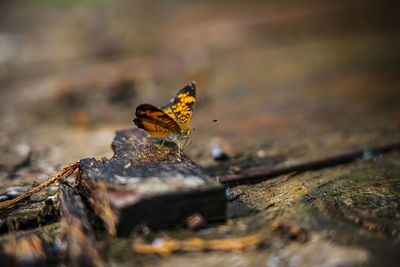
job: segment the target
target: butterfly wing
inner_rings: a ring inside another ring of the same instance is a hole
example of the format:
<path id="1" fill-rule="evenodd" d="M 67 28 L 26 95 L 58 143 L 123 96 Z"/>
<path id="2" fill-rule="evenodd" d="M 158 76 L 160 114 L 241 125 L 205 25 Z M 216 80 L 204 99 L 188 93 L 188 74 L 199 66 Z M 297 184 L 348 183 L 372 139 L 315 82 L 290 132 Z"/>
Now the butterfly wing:
<path id="1" fill-rule="evenodd" d="M 171 99 L 170 103 L 160 108 L 169 116 L 169 117 L 177 121 L 179 125 L 182 129 L 187 129 L 191 121 L 194 106 L 195 102 L 196 92 L 196 86 L 195 82 L 188 83 L 188 85 L 181 89 L 173 99 Z"/>
<path id="2" fill-rule="evenodd" d="M 150 136 L 154 136 L 161 137 L 168 136 L 172 134 L 177 135 L 180 133 L 180 128 L 176 121 L 173 119 L 162 110 L 152 105 L 148 104 L 142 104 L 136 108 L 136 117 L 133 121 L 138 127 L 148 131 Z"/>
<path id="3" fill-rule="evenodd" d="M 164 112 L 171 118 L 176 121 L 176 119 L 175 115 L 172 110 L 170 103 L 160 108 L 163 112 Z"/>

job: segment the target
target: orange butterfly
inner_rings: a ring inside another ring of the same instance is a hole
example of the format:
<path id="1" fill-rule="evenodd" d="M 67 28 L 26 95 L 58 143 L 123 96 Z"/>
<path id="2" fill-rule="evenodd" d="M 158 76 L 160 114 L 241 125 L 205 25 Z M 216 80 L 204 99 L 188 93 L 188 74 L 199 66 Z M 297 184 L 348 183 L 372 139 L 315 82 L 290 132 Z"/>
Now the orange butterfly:
<path id="1" fill-rule="evenodd" d="M 154 106 L 149 104 L 142 104 L 136 108 L 136 118 L 132 121 L 139 127 L 149 132 L 148 137 L 165 137 L 159 148 L 163 146 L 164 142 L 168 138 L 174 141 L 178 141 L 179 157 L 180 159 L 180 146 L 179 139 L 187 139 L 193 129 L 188 128 L 191 121 L 196 95 L 196 86 L 195 82 L 191 82 L 177 93 L 175 97 L 171 99 L 168 104 L 160 108 Z"/>

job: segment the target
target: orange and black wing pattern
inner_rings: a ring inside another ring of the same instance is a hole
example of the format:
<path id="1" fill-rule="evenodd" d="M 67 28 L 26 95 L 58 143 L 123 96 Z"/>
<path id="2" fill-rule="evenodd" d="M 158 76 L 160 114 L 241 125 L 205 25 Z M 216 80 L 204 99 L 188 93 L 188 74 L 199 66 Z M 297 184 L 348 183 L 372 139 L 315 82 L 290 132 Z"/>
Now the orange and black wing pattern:
<path id="1" fill-rule="evenodd" d="M 177 95 L 172 99 L 171 99 L 170 103 L 165 106 L 161 107 L 161 108 L 168 116 L 177 121 L 177 122 L 182 130 L 187 129 L 191 121 L 194 106 L 195 102 L 196 92 L 196 86 L 195 82 L 191 82 L 177 93 Z"/>
<path id="2" fill-rule="evenodd" d="M 148 104 L 142 104 L 136 108 L 136 118 L 132 121 L 140 128 L 146 130 L 149 134 L 149 136 L 162 137 L 168 136 L 172 134 L 177 136 L 180 132 L 180 128 L 176 121 L 168 115 L 162 110 L 152 105 Z"/>

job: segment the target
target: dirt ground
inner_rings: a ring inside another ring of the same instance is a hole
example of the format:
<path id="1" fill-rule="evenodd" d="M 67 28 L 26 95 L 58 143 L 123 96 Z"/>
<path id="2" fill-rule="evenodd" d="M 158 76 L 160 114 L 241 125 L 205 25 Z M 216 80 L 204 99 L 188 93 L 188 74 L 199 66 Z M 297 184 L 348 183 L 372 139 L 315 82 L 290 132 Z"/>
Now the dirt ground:
<path id="1" fill-rule="evenodd" d="M 400 222 L 400 155 L 400 90 L 399 61 L 400 30 L 396 3 L 388 1 L 277 1 L 218 1 L 113 1 L 109 0 L 49 1 L 25 2 L 20 0 L 11 2 L 0 1 L 0 195 L 3 200 L 21 193 L 46 180 L 64 166 L 79 159 L 91 157 L 99 158 L 112 156 L 110 145 L 117 130 L 135 127 L 132 122 L 135 107 L 144 102 L 162 106 L 183 86 L 193 80 L 197 82 L 197 98 L 192 124 L 195 129 L 191 137 L 192 143 L 185 151 L 193 160 L 205 168 L 213 178 L 294 164 L 299 161 L 310 161 L 365 148 L 364 155 L 347 163 L 306 170 L 279 184 L 285 175 L 255 183 L 229 183 L 230 190 L 239 196 L 228 204 L 228 221 L 196 232 L 183 229 L 156 231 L 153 237 L 170 237 L 180 239 L 198 236 L 206 239 L 236 237 L 261 232 L 265 237 L 264 245 L 250 248 L 243 253 L 232 253 L 215 251 L 179 253 L 167 258 L 154 255 L 133 254 L 127 247 L 141 237 L 111 240 L 105 257 L 114 266 L 142 265 L 147 266 L 205 265 L 216 266 L 312 266 L 398 265 Z M 295 221 L 307 234 L 306 240 L 284 236 L 277 228 L 282 220 Z M 226 161 L 215 161 L 211 152 L 220 149 L 228 156 Z M 390 144 L 388 149 L 377 153 L 369 149 L 382 144 Z M 45 194 L 53 195 L 56 188 L 50 188 Z"/>

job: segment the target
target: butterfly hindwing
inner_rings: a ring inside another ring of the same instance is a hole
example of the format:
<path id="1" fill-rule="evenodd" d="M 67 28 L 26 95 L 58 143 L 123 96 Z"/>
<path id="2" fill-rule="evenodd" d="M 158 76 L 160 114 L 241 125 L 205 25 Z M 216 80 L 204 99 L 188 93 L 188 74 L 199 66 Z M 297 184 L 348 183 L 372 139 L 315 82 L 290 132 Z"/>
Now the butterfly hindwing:
<path id="1" fill-rule="evenodd" d="M 179 126 L 175 120 L 168 115 L 162 110 L 152 105 L 148 104 L 143 104 L 138 106 L 136 110 L 136 119 L 135 117 L 134 122 L 138 127 L 143 129 L 150 133 L 151 136 L 168 136 L 171 134 L 179 134 L 180 130 Z"/>
<path id="2" fill-rule="evenodd" d="M 143 129 L 147 131 L 149 134 L 149 136 L 158 137 L 162 137 L 171 135 L 170 134 L 170 130 L 157 124 L 150 120 L 141 118 L 136 118 L 134 121 L 134 122 L 138 127 Z"/>

